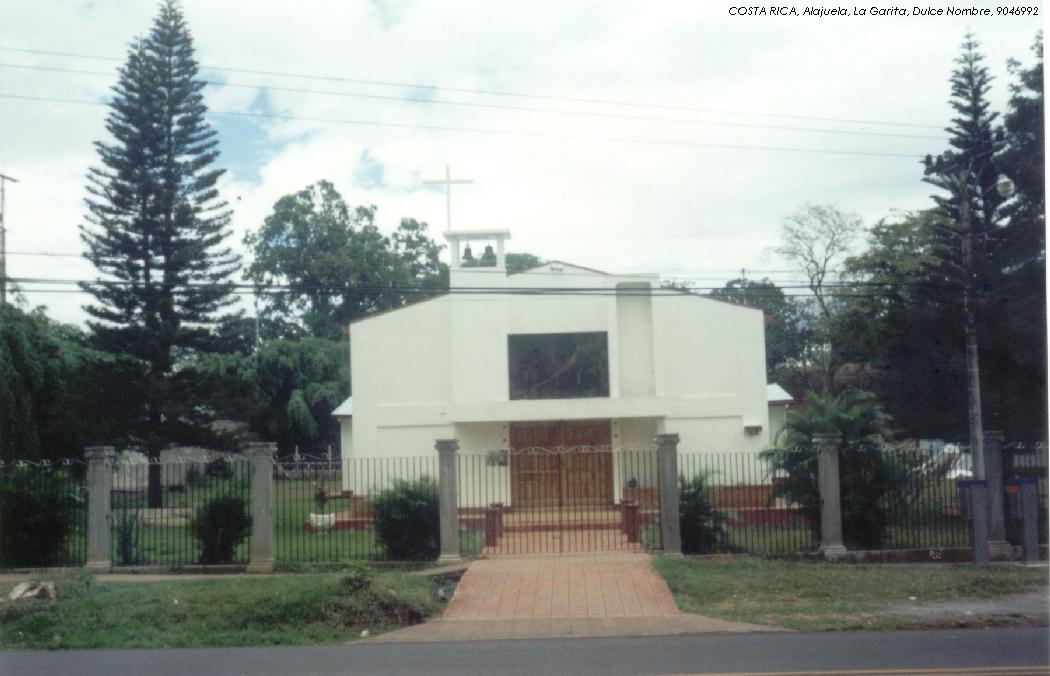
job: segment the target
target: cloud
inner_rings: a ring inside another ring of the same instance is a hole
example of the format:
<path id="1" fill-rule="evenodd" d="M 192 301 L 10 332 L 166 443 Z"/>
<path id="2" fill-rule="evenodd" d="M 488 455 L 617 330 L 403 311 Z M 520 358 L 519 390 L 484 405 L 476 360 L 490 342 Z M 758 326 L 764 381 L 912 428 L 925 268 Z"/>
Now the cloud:
<path id="1" fill-rule="evenodd" d="M 381 190 L 385 188 L 384 179 L 384 165 L 375 158 L 367 148 L 361 152 L 358 165 L 353 174 L 353 183 L 354 187 L 365 190 Z"/>
<path id="2" fill-rule="evenodd" d="M 806 201 L 832 202 L 872 223 L 893 209 L 928 207 L 931 187 L 922 183 L 918 157 L 945 148 L 939 128 L 950 121 L 948 78 L 967 23 L 953 20 L 846 17 L 839 21 L 731 17 L 722 3 L 585 2 L 538 5 L 533 2 L 268 2 L 184 0 L 200 64 L 241 70 L 202 70 L 203 77 L 223 83 L 205 88 L 207 105 L 217 113 L 210 118 L 221 137 L 222 190 L 234 209 L 233 244 L 261 224 L 276 200 L 321 179 L 331 180 L 351 204 L 376 204 L 379 226 L 390 233 L 404 216 L 428 221 L 434 234 L 445 228 L 444 191 L 422 189 L 422 180 L 443 176 L 445 165 L 475 183 L 453 188 L 453 226 L 511 228 L 513 249 L 615 271 L 649 271 L 727 280 L 739 269 L 784 269 L 773 254 L 782 218 Z M 7 196 L 12 248 L 78 252 L 77 226 L 83 218 L 84 176 L 95 160 L 92 142 L 106 138 L 104 106 L 0 98 L 0 169 L 24 180 Z M 127 43 L 148 30 L 157 6 L 152 0 L 86 4 L 73 11 L 60 0 L 14 0 L 6 5 L 0 46 L 123 57 Z M 0 51 L 0 62 L 105 72 L 95 75 L 0 68 L 0 92 L 37 98 L 105 100 L 120 62 Z M 1038 20 L 993 20 L 974 25 L 993 75 L 992 107 L 1002 111 L 1008 94 L 1007 58 L 1027 60 Z M 91 277 L 92 266 L 76 259 L 11 256 L 11 275 Z M 30 300 L 50 304 L 60 319 L 80 322 L 82 297 L 39 293 Z M 898 157 L 790 152 L 776 148 L 904 154 Z M 934 125 L 930 128 L 890 126 L 882 122 Z"/>

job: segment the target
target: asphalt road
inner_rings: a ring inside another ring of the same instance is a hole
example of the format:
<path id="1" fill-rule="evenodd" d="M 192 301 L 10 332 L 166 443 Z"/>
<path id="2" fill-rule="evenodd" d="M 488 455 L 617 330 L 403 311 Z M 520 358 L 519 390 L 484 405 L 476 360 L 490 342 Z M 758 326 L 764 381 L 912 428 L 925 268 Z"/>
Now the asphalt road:
<path id="1" fill-rule="evenodd" d="M 745 674 L 796 673 L 819 674 L 951 674 L 970 676 L 997 674 L 1050 674 L 1050 642 L 1046 628 L 949 630 L 945 631 L 751 634 L 530 641 L 506 641 L 429 644 L 355 644 L 338 646 L 86 651 L 0 651 L 0 673 L 4 676 L 62 675 L 105 676 L 116 674 L 240 674 L 259 676 L 291 674 L 531 674 L 593 674 L 724 673 Z"/>

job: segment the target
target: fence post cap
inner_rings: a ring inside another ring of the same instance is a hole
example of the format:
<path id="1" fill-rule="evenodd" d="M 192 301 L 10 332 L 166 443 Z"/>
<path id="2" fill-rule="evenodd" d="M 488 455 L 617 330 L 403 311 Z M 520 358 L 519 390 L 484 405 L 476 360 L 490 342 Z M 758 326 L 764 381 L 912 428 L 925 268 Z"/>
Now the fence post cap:
<path id="1" fill-rule="evenodd" d="M 435 443 L 436 450 L 440 453 L 455 453 L 459 448 L 458 439 L 438 439 Z"/>
<path id="2" fill-rule="evenodd" d="M 677 433 L 665 433 L 663 434 L 656 434 L 655 438 L 658 444 L 668 444 L 672 443 L 675 444 L 679 443 L 680 439 L 680 435 Z"/>
<path id="3" fill-rule="evenodd" d="M 270 442 L 249 442 L 245 450 L 245 454 L 251 459 L 260 458 L 260 457 L 273 458 L 276 453 L 277 447 L 276 443 Z"/>
<path id="4" fill-rule="evenodd" d="M 90 462 L 96 462 L 114 458 L 116 454 L 114 447 L 110 446 L 93 446 L 89 447 L 84 447 L 84 453 L 85 459 Z"/>

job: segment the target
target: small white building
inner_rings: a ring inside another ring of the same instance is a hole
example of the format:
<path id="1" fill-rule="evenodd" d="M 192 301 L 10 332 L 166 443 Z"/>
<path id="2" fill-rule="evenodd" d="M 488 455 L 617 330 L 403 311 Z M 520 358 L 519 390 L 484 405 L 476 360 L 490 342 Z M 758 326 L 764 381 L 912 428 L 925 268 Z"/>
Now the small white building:
<path id="1" fill-rule="evenodd" d="M 356 321 L 350 327 L 352 395 L 335 413 L 342 425 L 342 454 L 346 470 L 355 459 L 436 454 L 435 439 L 457 439 L 463 455 L 510 451 L 511 462 L 493 463 L 492 476 L 507 486 L 512 501 L 533 493 L 525 463 L 514 463 L 514 451 L 533 446 L 581 447 L 608 453 L 621 447 L 652 448 L 656 433 L 679 433 L 681 452 L 759 451 L 769 446 L 769 413 L 764 366 L 764 325 L 762 311 L 661 288 L 657 275 L 611 274 L 555 261 L 530 270 L 507 275 L 504 256 L 505 230 L 446 232 L 452 256 L 449 294 Z M 494 267 L 463 267 L 470 243 L 495 245 Z M 612 471 L 592 489 L 599 500 L 616 500 L 626 480 Z M 344 471 L 344 489 L 362 491 L 349 471 Z"/>

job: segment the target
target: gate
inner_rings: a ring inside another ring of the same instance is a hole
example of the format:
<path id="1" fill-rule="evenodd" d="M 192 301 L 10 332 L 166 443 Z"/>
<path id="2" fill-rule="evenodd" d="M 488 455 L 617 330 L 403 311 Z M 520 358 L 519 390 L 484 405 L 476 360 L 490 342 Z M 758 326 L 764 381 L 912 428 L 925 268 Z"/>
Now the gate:
<path id="1" fill-rule="evenodd" d="M 460 520 L 465 530 L 474 531 L 475 549 L 486 555 L 571 553 L 591 551 L 636 551 L 660 547 L 659 522 L 659 497 L 656 479 L 656 456 L 653 448 L 612 447 L 609 421 L 564 422 L 511 424 L 509 449 L 482 455 L 459 456 Z"/>

